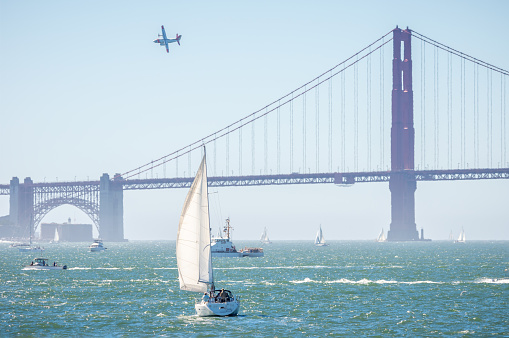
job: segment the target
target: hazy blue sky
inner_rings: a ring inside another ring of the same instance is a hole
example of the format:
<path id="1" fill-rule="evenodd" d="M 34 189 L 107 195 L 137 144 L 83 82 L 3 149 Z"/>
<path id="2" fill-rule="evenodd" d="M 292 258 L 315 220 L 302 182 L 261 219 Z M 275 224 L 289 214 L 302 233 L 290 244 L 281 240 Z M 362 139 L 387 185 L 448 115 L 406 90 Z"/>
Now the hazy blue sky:
<path id="1" fill-rule="evenodd" d="M 182 147 L 247 115 L 284 95 L 360 50 L 398 25 L 410 28 L 477 58 L 508 70 L 509 1 L 418 1 L 398 2 L 368 1 L 217 1 L 0 1 L 0 134 L 1 150 L 0 183 L 7 184 L 14 175 L 22 179 L 29 175 L 35 182 L 98 179 L 104 173 L 124 172 Z M 265 225 L 272 239 L 313 239 L 320 223 L 327 239 L 374 239 L 382 227 L 388 230 L 390 222 L 390 195 L 388 183 L 368 183 L 342 188 L 331 185 L 223 188 L 211 198 L 213 227 L 229 215 L 235 228 L 234 239 L 258 239 Z M 446 239 L 452 229 L 456 237 L 463 226 L 469 239 L 509 239 L 508 180 L 490 181 L 438 182 L 418 183 L 416 195 L 416 224 L 432 239 Z M 124 195 L 125 237 L 129 239 L 174 239 L 186 190 L 126 191 Z M 90 222 L 85 214 L 70 205 L 51 211 L 43 221 L 64 222 L 69 216 L 79 222 Z M 164 23 L 169 37 L 182 33 L 182 46 L 170 45 L 170 54 L 153 42 Z M 0 198 L 0 215 L 8 215 L 8 195 Z M 188 170 L 185 159 L 180 170 Z"/>

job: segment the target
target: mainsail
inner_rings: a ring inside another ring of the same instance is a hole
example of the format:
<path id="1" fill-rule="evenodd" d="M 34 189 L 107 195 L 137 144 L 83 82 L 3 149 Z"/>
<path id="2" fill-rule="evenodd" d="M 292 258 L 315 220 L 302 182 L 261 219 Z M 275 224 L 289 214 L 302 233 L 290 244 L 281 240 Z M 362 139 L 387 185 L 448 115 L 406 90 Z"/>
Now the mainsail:
<path id="1" fill-rule="evenodd" d="M 465 237 L 465 233 L 463 228 L 458 238 L 458 242 L 465 242 L 466 238 Z"/>
<path id="2" fill-rule="evenodd" d="M 260 242 L 266 243 L 270 243 L 269 237 L 268 236 L 266 227 L 265 227 L 260 240 L 262 241 Z"/>
<path id="3" fill-rule="evenodd" d="M 377 242 L 385 242 L 386 240 L 386 238 L 383 228 L 382 228 L 381 232 L 378 237 L 377 240 Z"/>
<path id="4" fill-rule="evenodd" d="M 325 239 L 324 239 L 321 227 L 321 224 L 320 226 L 315 239 L 315 244 L 325 244 Z"/>
<path id="5" fill-rule="evenodd" d="M 207 292 L 209 285 L 213 288 L 213 275 L 210 248 L 210 234 L 209 215 L 206 158 L 205 154 L 195 178 L 186 198 L 180 219 L 177 240 L 176 252 L 180 286 L 182 290 L 198 292 Z"/>

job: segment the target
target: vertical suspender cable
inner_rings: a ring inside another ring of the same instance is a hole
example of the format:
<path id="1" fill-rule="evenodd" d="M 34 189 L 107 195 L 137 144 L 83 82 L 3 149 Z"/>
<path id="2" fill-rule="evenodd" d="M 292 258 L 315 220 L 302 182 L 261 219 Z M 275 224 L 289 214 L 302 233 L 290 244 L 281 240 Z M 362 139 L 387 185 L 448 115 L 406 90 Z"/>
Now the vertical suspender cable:
<path id="1" fill-rule="evenodd" d="M 358 58 L 357 56 L 357 60 L 354 66 L 354 171 L 358 171 L 358 124 L 359 126 L 358 119 Z"/>
<path id="2" fill-rule="evenodd" d="M 341 73 L 341 171 L 344 172 L 345 170 L 345 165 L 346 159 L 345 161 L 346 153 L 345 155 L 346 148 L 345 144 L 346 140 L 345 129 L 346 131 L 345 122 L 345 118 L 346 112 L 345 114 L 346 106 L 345 100 L 346 98 L 346 93 L 345 82 L 346 84 L 345 75 L 345 71 L 345 67 Z"/>
<path id="3" fill-rule="evenodd" d="M 306 171 L 306 95 L 307 91 L 305 86 L 304 88 L 305 92 L 302 97 L 303 97 L 303 127 L 302 125 L 303 131 L 303 156 L 302 160 L 303 170 L 302 172 L 305 173 Z"/>
<path id="4" fill-rule="evenodd" d="M 280 131 L 280 109 L 281 105 L 279 100 L 278 102 L 277 113 L 277 173 L 280 174 Z"/>
<path id="5" fill-rule="evenodd" d="M 268 129 L 268 116 L 267 113 L 264 117 L 264 173 L 267 174 L 268 174 Z"/>
<path id="6" fill-rule="evenodd" d="M 383 59 L 383 52 L 384 48 L 383 47 L 379 49 L 380 56 L 379 54 L 380 59 L 379 62 L 380 66 L 379 96 L 379 120 L 380 124 L 379 137 L 379 143 L 380 147 L 379 152 L 380 159 L 379 161 L 382 171 L 384 167 L 383 150 L 384 139 L 383 128 L 384 121 L 383 110 L 384 112 L 383 101 L 384 92 L 383 79 L 384 66 Z M 421 43 L 422 46 L 422 40 Z"/>
<path id="7" fill-rule="evenodd" d="M 242 174 L 242 131 L 243 123 L 241 118 L 239 129 L 239 166 L 238 173 L 240 177 Z"/>
<path id="8" fill-rule="evenodd" d="M 226 140 L 226 175 L 224 176 L 229 176 L 229 138 L 230 134 L 229 131 L 229 127 L 227 127 Z"/>
<path id="9" fill-rule="evenodd" d="M 333 167 L 332 162 L 333 147 L 332 142 L 332 125 L 333 121 L 332 108 L 332 77 L 330 73 L 329 86 L 329 96 L 328 94 L 329 100 L 329 113 L 328 144 L 328 152 L 329 162 L 328 171 L 331 172 Z"/>
<path id="10" fill-rule="evenodd" d="M 251 122 L 252 126 L 252 138 L 251 142 L 252 162 L 252 175 L 256 174 L 255 173 L 255 120 L 254 120 Z"/>
<path id="11" fill-rule="evenodd" d="M 317 82 L 317 86 L 315 88 L 315 127 L 316 141 L 315 139 L 316 147 L 316 172 L 319 172 L 319 121 L 320 123 L 319 114 L 319 85 L 320 81 L 318 76 Z"/>
<path id="12" fill-rule="evenodd" d="M 189 146 L 188 157 L 188 169 L 189 177 L 191 177 L 193 176 L 191 170 L 191 152 L 192 148 L 193 147 Z M 216 169 L 216 144 L 215 140 L 217 139 L 214 139 L 214 172 Z"/>
<path id="13" fill-rule="evenodd" d="M 290 172 L 293 172 L 293 144 L 294 146 L 293 138 L 294 140 L 293 129 L 293 94 L 292 92 L 292 97 L 290 103 Z"/>
<path id="14" fill-rule="evenodd" d="M 366 58 L 367 70 L 367 94 L 366 92 L 367 98 L 367 169 L 365 170 L 370 171 L 371 169 L 371 54 Z M 371 48 L 369 50 L 371 53 Z"/>

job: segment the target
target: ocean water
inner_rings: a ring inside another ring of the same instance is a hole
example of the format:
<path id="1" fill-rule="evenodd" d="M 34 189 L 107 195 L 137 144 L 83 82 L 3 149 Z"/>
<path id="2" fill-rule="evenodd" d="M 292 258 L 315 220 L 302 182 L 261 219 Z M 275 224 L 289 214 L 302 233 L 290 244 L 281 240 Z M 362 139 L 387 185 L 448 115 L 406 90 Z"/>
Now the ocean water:
<path id="1" fill-rule="evenodd" d="M 509 268 L 509 241 L 470 241 L 462 245 L 444 241 L 408 243 L 379 243 L 364 241 L 331 241 L 328 247 L 315 247 L 312 242 L 284 241 L 264 246 L 265 258 L 213 258 L 216 287 L 230 289 L 241 298 L 241 310 L 237 317 L 215 318 L 200 318 L 195 315 L 194 304 L 201 295 L 180 290 L 177 276 L 174 241 L 137 241 L 126 243 L 104 243 L 108 250 L 103 253 L 87 252 L 88 243 L 47 244 L 43 257 L 68 265 L 68 271 L 26 271 L 21 268 L 35 258 L 34 254 L 21 253 L 5 244 L 0 244 L 0 336 L 116 336 L 248 337 L 401 336 L 509 336 L 509 278 L 504 278 L 504 270 Z M 259 246 L 257 242 L 235 241 L 236 246 Z"/>

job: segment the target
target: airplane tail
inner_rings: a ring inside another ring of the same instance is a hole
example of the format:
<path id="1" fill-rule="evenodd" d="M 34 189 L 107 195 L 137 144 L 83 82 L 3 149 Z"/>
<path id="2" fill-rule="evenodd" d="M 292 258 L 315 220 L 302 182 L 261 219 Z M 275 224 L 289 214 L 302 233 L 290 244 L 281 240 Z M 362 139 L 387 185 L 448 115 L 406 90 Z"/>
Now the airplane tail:
<path id="1" fill-rule="evenodd" d="M 180 40 L 182 36 L 183 35 L 179 35 L 177 32 L 176 36 L 176 40 L 178 44 L 179 46 L 180 44 Z"/>

